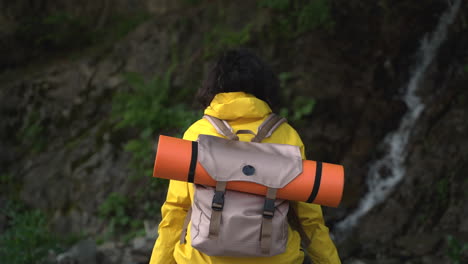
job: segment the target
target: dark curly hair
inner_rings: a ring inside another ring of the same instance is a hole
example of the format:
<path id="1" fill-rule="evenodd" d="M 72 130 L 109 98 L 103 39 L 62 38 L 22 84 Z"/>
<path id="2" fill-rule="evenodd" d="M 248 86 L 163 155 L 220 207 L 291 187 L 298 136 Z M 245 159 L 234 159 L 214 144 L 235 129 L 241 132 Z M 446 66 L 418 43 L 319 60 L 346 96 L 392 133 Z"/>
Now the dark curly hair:
<path id="1" fill-rule="evenodd" d="M 268 103 L 272 108 L 276 107 L 278 102 L 279 82 L 277 77 L 268 65 L 261 60 L 258 56 L 248 49 L 233 49 L 224 51 L 210 69 L 207 76 L 202 85 L 199 89 L 196 97 L 203 107 L 207 107 L 210 103 L 216 94 L 224 92 L 245 92 L 251 94 L 260 99 Z"/>

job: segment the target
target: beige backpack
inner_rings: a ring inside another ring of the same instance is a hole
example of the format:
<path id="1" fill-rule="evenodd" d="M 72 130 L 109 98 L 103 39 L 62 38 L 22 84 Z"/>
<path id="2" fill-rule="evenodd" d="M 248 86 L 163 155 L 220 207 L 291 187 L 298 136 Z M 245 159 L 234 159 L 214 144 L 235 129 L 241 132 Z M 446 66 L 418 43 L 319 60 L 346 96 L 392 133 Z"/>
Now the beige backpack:
<path id="1" fill-rule="evenodd" d="M 241 130 L 234 132 L 231 126 L 226 121 L 210 116 L 204 116 L 216 129 L 218 133 L 228 139 L 205 135 L 200 135 L 198 139 L 198 161 L 209 174 L 217 181 L 216 188 L 196 184 L 193 203 L 185 221 L 180 243 L 186 243 L 186 232 L 189 222 L 191 223 L 191 246 L 210 256 L 233 256 L 237 257 L 260 256 L 273 256 L 285 252 L 288 238 L 288 219 L 289 201 L 276 199 L 276 191 L 285 186 L 302 172 L 302 159 L 299 147 L 295 146 L 282 144 L 260 143 L 264 138 L 270 137 L 276 129 L 287 120 L 272 113 L 259 127 L 256 134 L 249 130 Z M 226 185 L 232 181 L 236 182 L 243 181 L 253 182 L 266 187 L 266 197 L 247 193 L 226 190 Z M 254 134 L 251 142 L 240 142 L 237 134 Z"/>

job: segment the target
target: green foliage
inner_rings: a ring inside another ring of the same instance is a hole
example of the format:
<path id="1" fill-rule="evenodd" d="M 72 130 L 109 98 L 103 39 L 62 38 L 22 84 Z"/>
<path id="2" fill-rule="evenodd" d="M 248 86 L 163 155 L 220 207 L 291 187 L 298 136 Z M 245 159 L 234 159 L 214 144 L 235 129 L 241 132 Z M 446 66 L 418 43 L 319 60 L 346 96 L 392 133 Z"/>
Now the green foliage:
<path id="1" fill-rule="evenodd" d="M 52 49 L 57 49 L 71 46 L 76 47 L 87 44 L 89 44 L 92 37 L 90 25 L 83 18 L 75 17 L 69 14 L 61 12 L 48 15 L 27 17 L 23 21 L 18 30 L 18 37 L 24 41 L 31 43 L 35 48 Z"/>
<path id="2" fill-rule="evenodd" d="M 466 65 L 465 65 L 464 69 L 467 74 L 468 72 L 468 64 Z"/>
<path id="3" fill-rule="evenodd" d="M 451 260 L 453 264 L 460 264 L 462 263 L 465 252 L 468 252 L 468 243 L 462 243 L 453 237 L 453 236 L 449 235 L 448 237 L 447 235 L 447 244 L 448 242 L 447 254 Z"/>
<path id="4" fill-rule="evenodd" d="M 196 5 L 201 3 L 203 1 L 201 0 L 184 0 L 185 3 L 189 5 Z"/>
<path id="5" fill-rule="evenodd" d="M 159 184 L 155 181 L 151 180 L 149 184 L 144 187 L 137 192 L 129 196 L 125 196 L 116 192 L 111 193 L 102 204 L 98 207 L 98 215 L 108 223 L 106 232 L 98 239 L 98 243 L 111 239 L 118 239 L 124 242 L 128 242 L 135 237 L 145 235 L 145 231 L 144 224 L 142 219 L 153 219 L 157 217 L 161 208 L 161 204 L 152 195 L 159 186 Z"/>
<path id="6" fill-rule="evenodd" d="M 5 174 L 0 174 L 0 186 L 2 186 L 10 184 L 11 181 L 12 183 L 12 178 L 11 174 L 7 173 L 3 173 Z"/>
<path id="7" fill-rule="evenodd" d="M 258 6 L 261 7 L 273 9 L 279 11 L 284 11 L 288 9 L 290 5 L 290 1 L 288 0 L 262 0 L 258 2 Z"/>
<path id="8" fill-rule="evenodd" d="M 139 13 L 134 15 L 128 16 L 116 16 L 112 18 L 108 26 L 104 27 L 104 28 L 97 31 L 93 34 L 93 39 L 96 43 L 101 38 L 106 38 L 112 41 L 118 40 L 124 37 L 138 26 L 149 19 L 151 17 L 145 13 Z"/>
<path id="9" fill-rule="evenodd" d="M 295 77 L 294 73 L 290 72 L 282 72 L 278 74 L 278 78 L 280 82 L 280 87 L 281 87 L 283 91 L 289 91 L 291 90 L 286 88 L 287 82 L 295 78 Z"/>
<path id="10" fill-rule="evenodd" d="M 161 205 L 158 201 L 154 200 L 146 200 L 142 202 L 143 206 L 143 209 L 146 215 L 154 219 L 159 213 L 161 209 Z M 152 181 L 151 180 L 150 189 L 154 189 L 156 187 L 153 187 L 155 182 L 156 181 Z M 152 185 L 153 183 L 153 186 L 151 186 Z"/>
<path id="11" fill-rule="evenodd" d="M 170 93 L 170 82 L 172 70 L 169 70 L 162 78 L 157 76 L 147 82 L 139 73 L 128 73 L 123 76 L 133 89 L 130 91 L 121 91 L 116 94 L 114 98 L 112 111 L 114 118 L 118 119 L 117 128 L 130 127 L 139 128 L 143 128 L 142 135 L 148 135 L 156 131 L 165 130 L 173 128 L 185 128 L 192 123 L 194 115 L 187 107 L 184 103 L 173 101 L 179 99 L 176 95 Z"/>
<path id="12" fill-rule="evenodd" d="M 292 100 L 292 104 L 290 106 L 286 107 L 282 107 L 280 110 L 280 115 L 286 117 L 289 121 L 293 122 L 297 122 L 301 120 L 306 116 L 312 113 L 315 105 L 316 103 L 315 99 L 301 96 L 297 96 Z"/>
<path id="13" fill-rule="evenodd" d="M 17 264 L 44 263 L 49 250 L 62 251 L 60 239 L 50 232 L 45 215 L 38 210 L 25 210 L 22 206 L 9 204 L 4 208 L 0 209 L 0 213 L 5 215 L 9 221 L 9 226 L 4 233 L 0 234 L 0 263 Z"/>
<path id="14" fill-rule="evenodd" d="M 47 45 L 48 44 L 57 47 L 63 46 L 69 43 L 72 39 L 75 40 L 79 39 L 73 34 L 81 31 L 87 27 L 86 23 L 82 20 L 65 13 L 58 13 L 44 18 L 42 22 L 43 22 L 44 30 L 43 34 L 36 40 L 36 44 L 43 45 Z M 80 40 L 87 41 L 82 34 Z M 85 30 L 85 32 L 89 30 Z"/>
<path id="15" fill-rule="evenodd" d="M 416 220 L 417 218 L 417 222 L 419 225 L 423 225 L 428 221 L 429 217 L 428 215 L 424 213 L 420 213 L 417 217 Z"/>
<path id="16" fill-rule="evenodd" d="M 232 30 L 228 29 L 223 26 L 216 26 L 209 32 L 205 35 L 204 40 L 204 50 L 205 58 L 209 58 L 217 54 L 223 50 L 226 49 L 239 47 L 245 44 L 250 40 L 251 36 L 251 32 L 252 24 L 249 24 L 239 31 Z"/>
<path id="17" fill-rule="evenodd" d="M 272 29 L 269 33 L 274 40 L 280 38 L 285 38 L 287 39 L 294 38 L 308 31 L 316 29 L 322 29 L 332 33 L 335 24 L 332 18 L 331 11 L 331 5 L 329 0 L 299 1 L 277 0 L 263 0 L 258 3 L 258 7 L 270 9 L 273 13 L 271 23 Z"/>
<path id="18" fill-rule="evenodd" d="M 46 144 L 46 140 L 44 134 L 43 127 L 40 115 L 38 111 L 29 111 L 23 121 L 22 127 L 17 135 L 18 135 L 18 140 L 28 147 L 33 153 L 37 153 L 44 149 Z"/>
<path id="19" fill-rule="evenodd" d="M 134 206 L 130 199 L 118 193 L 112 192 L 107 198 L 100 206 L 98 210 L 99 216 L 109 221 L 109 228 L 106 236 L 114 236 L 124 234 L 122 239 L 126 242 L 135 237 L 144 234 L 144 229 L 142 221 L 133 216 L 132 209 Z"/>
<path id="20" fill-rule="evenodd" d="M 132 154 L 132 158 L 130 162 L 130 166 L 134 171 L 135 175 L 132 175 L 133 178 L 139 178 L 139 176 L 150 176 L 152 173 L 152 168 L 150 162 L 151 162 L 154 155 L 154 151 L 152 142 L 154 139 L 150 135 L 142 133 L 139 138 L 130 140 L 124 145 L 124 150 Z M 151 157 L 151 160 L 149 158 L 147 157 Z"/>
<path id="21" fill-rule="evenodd" d="M 33 48 L 41 50 L 49 50 L 53 51 L 77 48 L 82 48 L 100 42 L 113 42 L 123 37 L 140 24 L 148 19 L 149 15 L 145 13 L 140 13 L 132 15 L 122 15 L 111 17 L 108 22 L 96 28 L 96 18 L 88 16 L 77 16 L 63 11 L 50 14 L 40 14 L 32 16 L 25 16 L 22 20 L 16 34 L 18 39 L 25 43 L 29 43 Z"/>
<path id="22" fill-rule="evenodd" d="M 444 203 L 448 201 L 449 197 L 449 180 L 446 178 L 442 178 L 444 179 L 439 180 L 436 185 L 436 188 L 438 196 L 440 202 Z"/>
<path id="23" fill-rule="evenodd" d="M 8 173 L 4 173 L 0 174 L 0 193 L 12 199 L 16 199 L 20 196 L 19 195 L 22 185 L 21 180 L 16 177 L 12 174 L 7 172 Z"/>
<path id="24" fill-rule="evenodd" d="M 314 1 L 308 1 L 308 3 L 299 10 L 297 12 L 297 33 L 301 34 L 312 29 L 322 27 L 326 30 L 330 31 L 334 28 L 334 23 L 331 18 L 331 11 L 330 4 L 328 0 L 316 0 Z"/>
<path id="25" fill-rule="evenodd" d="M 298 122 L 302 120 L 306 116 L 312 113 L 316 103 L 315 99 L 307 97 L 301 96 L 293 96 L 290 89 L 287 88 L 287 83 L 298 76 L 291 72 L 281 72 L 278 76 L 280 83 L 281 91 L 283 92 L 284 104 L 286 105 L 280 108 L 280 115 L 286 117 L 289 121 L 294 122 Z"/>
<path id="26" fill-rule="evenodd" d="M 126 197 L 116 192 L 110 194 L 104 202 L 100 205 L 99 210 L 99 215 L 103 217 L 115 217 L 119 219 L 116 223 L 124 226 L 128 224 L 129 220 L 125 212 L 127 207 L 128 201 Z"/>
<path id="27" fill-rule="evenodd" d="M 131 89 L 118 91 L 113 98 L 111 115 L 115 123 L 114 129 L 135 133 L 135 137 L 125 143 L 124 150 L 131 153 L 130 167 L 132 179 L 152 176 L 152 172 L 157 134 L 161 133 L 170 134 L 179 133 L 200 117 L 201 113 L 193 111 L 184 103 L 186 91 L 182 90 L 175 92 L 171 85 L 172 66 L 162 77 L 156 76 L 148 81 L 137 73 L 128 73 L 123 76 Z M 118 235 L 125 241 L 143 233 L 142 213 L 145 217 L 154 217 L 160 210 L 160 205 L 154 198 L 156 192 L 166 187 L 169 181 L 155 178 L 151 178 L 149 183 L 128 198 L 116 193 L 110 195 L 102 205 L 99 210 L 101 217 L 109 220 L 109 230 L 106 236 L 113 235 Z M 174 65 L 178 62 L 173 61 Z"/>
<path id="28" fill-rule="evenodd" d="M 130 203 L 126 197 L 116 192 L 110 194 L 104 202 L 100 205 L 99 210 L 99 215 L 102 217 L 110 220 L 111 229 L 113 230 L 116 228 L 126 227 L 131 223 L 131 219 L 128 213 L 129 205 Z"/>
<path id="29" fill-rule="evenodd" d="M 130 91 L 120 91 L 115 94 L 112 105 L 112 117 L 117 121 L 116 126 L 117 129 L 127 128 L 134 129 L 139 132 L 138 137 L 127 142 L 124 148 L 127 151 L 132 153 L 132 158 L 130 165 L 134 173 L 137 177 L 144 176 L 151 176 L 152 164 L 154 157 L 154 144 L 157 132 L 170 132 L 176 130 L 185 129 L 199 117 L 199 113 L 190 110 L 181 100 L 177 94 L 172 94 L 170 89 L 171 69 L 162 77 L 156 76 L 147 82 L 139 73 L 128 73 L 124 76 L 127 82 L 132 88 Z M 167 181 L 162 181 L 164 186 Z"/>

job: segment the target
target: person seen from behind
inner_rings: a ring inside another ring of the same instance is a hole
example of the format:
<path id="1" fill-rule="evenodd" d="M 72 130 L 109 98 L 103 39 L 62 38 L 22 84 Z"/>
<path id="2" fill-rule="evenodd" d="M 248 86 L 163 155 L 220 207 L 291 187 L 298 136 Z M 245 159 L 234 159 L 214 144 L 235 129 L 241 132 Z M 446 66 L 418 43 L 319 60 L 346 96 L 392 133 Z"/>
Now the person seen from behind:
<path id="1" fill-rule="evenodd" d="M 254 257 L 210 256 L 196 249 L 191 246 L 191 231 L 189 227 L 185 236 L 186 243 L 182 243 L 181 238 L 187 213 L 193 204 L 195 188 L 192 183 L 171 180 L 168 189 L 166 200 L 161 209 L 162 217 L 158 230 L 159 235 L 154 246 L 151 257 L 150 264 L 190 263 L 195 264 L 232 264 L 236 263 L 255 264 L 278 264 L 282 263 L 295 264 L 303 263 L 306 255 L 316 264 L 334 264 L 341 263 L 335 246 L 329 235 L 329 230 L 325 225 L 320 205 L 301 202 L 289 201 L 289 209 L 293 216 L 289 222 L 286 247 L 284 252 L 278 255 Z M 255 131 L 272 112 L 278 104 L 279 82 L 277 77 L 269 67 L 257 56 L 251 50 L 241 49 L 224 51 L 212 67 L 197 94 L 198 99 L 205 109 L 203 114 L 227 121 L 234 131 L 245 130 Z M 294 145 L 300 147 L 302 159 L 306 159 L 303 142 L 297 132 L 288 123 L 282 123 L 273 133 L 270 137 L 266 138 L 261 142 Z M 203 118 L 191 125 L 182 138 L 195 142 L 200 134 L 222 137 L 207 119 Z M 254 135 L 246 134 L 239 134 L 239 141 L 250 141 Z"/>

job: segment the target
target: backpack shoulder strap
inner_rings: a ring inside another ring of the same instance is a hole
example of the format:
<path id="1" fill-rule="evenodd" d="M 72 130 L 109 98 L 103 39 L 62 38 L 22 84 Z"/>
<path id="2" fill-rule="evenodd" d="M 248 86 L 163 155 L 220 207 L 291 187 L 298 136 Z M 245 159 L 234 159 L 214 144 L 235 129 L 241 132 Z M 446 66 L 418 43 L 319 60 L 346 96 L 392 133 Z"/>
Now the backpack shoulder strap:
<path id="1" fill-rule="evenodd" d="M 244 134 L 249 133 L 255 135 L 251 142 L 261 142 L 265 138 L 270 137 L 275 130 L 283 123 L 288 121 L 283 117 L 279 116 L 273 113 L 272 112 L 258 128 L 257 135 L 249 130 L 241 130 L 236 133 L 234 133 L 232 128 L 227 121 L 208 115 L 204 115 L 203 119 L 204 118 L 211 123 L 218 133 L 226 137 L 231 140 L 239 140 L 238 134 Z"/>
<path id="2" fill-rule="evenodd" d="M 265 138 L 266 138 L 270 137 L 275 130 L 283 123 L 288 121 L 283 117 L 279 116 L 273 113 L 271 113 L 259 127 L 256 136 L 250 141 L 253 142 L 260 142 Z"/>
<path id="3" fill-rule="evenodd" d="M 219 134 L 220 134 L 226 137 L 231 140 L 239 140 L 238 136 L 234 133 L 232 128 L 227 121 L 208 115 L 205 115 L 202 117 L 209 121 Z"/>

